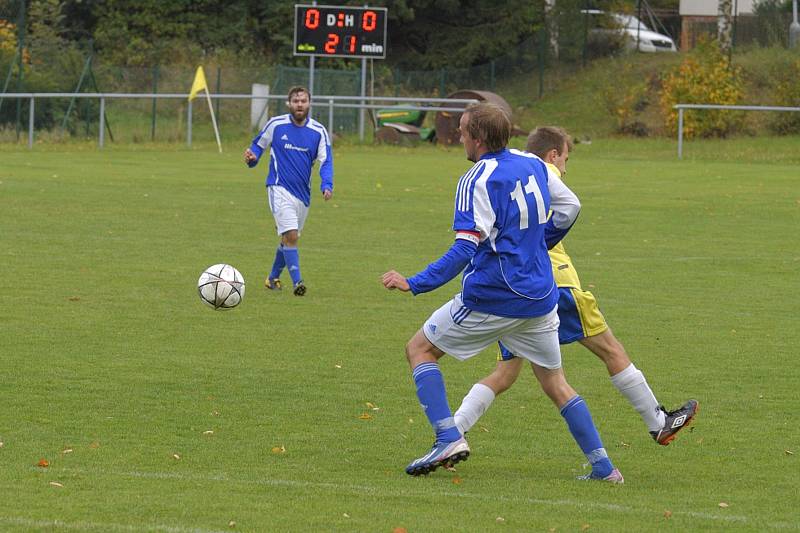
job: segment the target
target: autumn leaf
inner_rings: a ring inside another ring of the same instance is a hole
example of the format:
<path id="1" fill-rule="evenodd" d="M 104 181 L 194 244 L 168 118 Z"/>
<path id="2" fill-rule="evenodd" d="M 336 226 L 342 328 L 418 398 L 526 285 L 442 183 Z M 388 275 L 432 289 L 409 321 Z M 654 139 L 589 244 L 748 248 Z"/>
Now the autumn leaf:
<path id="1" fill-rule="evenodd" d="M 49 466 L 50 464 L 48 460 L 44 458 L 41 458 L 38 462 L 38 466 L 44 468 L 50 467 Z"/>
<path id="2" fill-rule="evenodd" d="M 590 529 L 590 525 L 588 524 L 583 524 L 581 528 L 582 531 L 586 531 L 586 530 Z"/>
<path id="3" fill-rule="evenodd" d="M 68 447 L 63 450 L 62 449 L 62 454 L 66 455 L 67 454 L 73 453 L 73 449 Z"/>
<path id="4" fill-rule="evenodd" d="M 91 449 L 98 449 L 100 446 L 99 442 L 95 441 L 91 443 L 90 442 L 89 447 Z"/>
<path id="5" fill-rule="evenodd" d="M 407 533 L 407 529 L 403 527 L 395 527 L 392 531 L 392 533 Z"/>
<path id="6" fill-rule="evenodd" d="M 50 483 L 49 481 L 49 485 L 57 488 L 63 488 L 63 484 L 60 483 L 55 481 L 51 481 Z"/>
<path id="7" fill-rule="evenodd" d="M 232 520 L 230 522 L 229 520 L 228 527 L 231 528 L 235 528 L 236 526 L 236 522 Z"/>
<path id="8" fill-rule="evenodd" d="M 498 516 L 496 519 L 496 522 L 501 523 L 505 522 L 505 519 L 502 517 Z"/>
<path id="9" fill-rule="evenodd" d="M 729 506 L 729 504 L 725 502 L 721 502 L 717 505 L 721 508 L 728 508 Z"/>
<path id="10" fill-rule="evenodd" d="M 214 433 L 214 431 L 212 430 L 207 430 L 203 432 L 203 435 L 213 435 Z"/>
<path id="11" fill-rule="evenodd" d="M 272 454 L 281 454 L 286 452 L 286 448 L 282 445 L 278 446 L 276 446 L 271 449 Z"/>
<path id="12" fill-rule="evenodd" d="M 181 458 L 182 457 L 178 454 L 176 453 L 172 455 L 172 458 L 176 460 L 180 460 Z"/>
<path id="13" fill-rule="evenodd" d="M 671 518 L 672 514 L 672 511 L 668 510 L 667 509 L 664 513 L 664 517 L 667 519 Z"/>
<path id="14" fill-rule="evenodd" d="M 361 414 L 358 418 L 362 420 L 369 420 L 373 418 L 374 417 L 370 414 L 365 412 L 366 413 Z"/>
<path id="15" fill-rule="evenodd" d="M 452 480 L 452 483 L 457 485 L 462 484 L 463 480 L 459 476 L 455 476 Z"/>
<path id="16" fill-rule="evenodd" d="M 794 455 L 794 454 L 791 450 L 786 449 L 788 450 L 784 450 L 785 455 L 792 456 L 790 455 Z M 2 446 L 2 442 L 0 442 L 0 446 Z"/>

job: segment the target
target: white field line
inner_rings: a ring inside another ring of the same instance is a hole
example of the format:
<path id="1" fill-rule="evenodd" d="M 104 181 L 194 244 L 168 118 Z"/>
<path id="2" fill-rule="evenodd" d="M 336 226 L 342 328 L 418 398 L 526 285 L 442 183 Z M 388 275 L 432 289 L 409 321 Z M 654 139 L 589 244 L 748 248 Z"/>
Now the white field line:
<path id="1" fill-rule="evenodd" d="M 64 468 L 64 472 L 101 477 L 117 477 L 172 480 L 184 482 L 217 482 L 265 486 L 328 490 L 340 495 L 344 491 L 360 495 L 393 497 L 426 498 L 431 496 L 454 497 L 489 502 L 497 502 L 555 507 L 567 507 L 590 510 L 595 509 L 631 514 L 646 515 L 650 517 L 662 514 L 664 509 L 656 509 L 591 501 L 579 501 L 567 499 L 549 499 L 464 492 L 424 491 L 399 489 L 387 490 L 378 486 L 278 479 L 235 479 L 224 474 L 208 475 L 190 475 L 166 472 L 125 472 L 95 471 L 86 469 Z M 720 514 L 704 512 L 672 510 L 673 516 L 680 515 L 702 520 L 745 524 L 749 522 L 747 516 L 726 513 Z M 164 531 L 168 533 L 207 533 L 207 530 L 153 525 L 144 525 L 140 528 L 129 526 L 110 524 L 106 526 L 122 531 L 137 531 L 141 529 Z M 781 522 L 768 523 L 760 522 L 758 527 L 774 529 L 796 529 L 798 526 Z M 13 519 L 0 516 L 0 523 Z M 93 528 L 100 529 L 107 525 L 98 524 Z M 68 526 L 73 529 L 80 529 L 81 525 Z M 608 487 L 612 490 L 619 488 L 624 491 L 624 487 Z"/>
<path id="2" fill-rule="evenodd" d="M 230 533 L 230 530 L 211 530 L 161 525 L 148 523 L 136 526 L 103 522 L 81 521 L 69 522 L 57 519 L 51 520 L 31 519 L 20 517 L 0 517 L 0 524 L 38 530 L 53 530 L 104 531 L 125 532 L 154 531 L 168 533 Z"/>

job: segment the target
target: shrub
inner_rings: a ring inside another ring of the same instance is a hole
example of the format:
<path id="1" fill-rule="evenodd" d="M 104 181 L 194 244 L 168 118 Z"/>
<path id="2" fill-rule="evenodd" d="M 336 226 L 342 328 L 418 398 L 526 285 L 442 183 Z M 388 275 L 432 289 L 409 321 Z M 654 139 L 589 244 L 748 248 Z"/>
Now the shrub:
<path id="1" fill-rule="evenodd" d="M 797 80 L 800 79 L 800 59 L 798 59 L 792 65 L 788 71 L 782 69 L 774 74 L 774 79 L 777 81 L 773 91 L 773 100 L 775 106 L 800 107 L 800 85 Z M 770 130 L 781 135 L 800 133 L 800 112 L 775 112 L 774 118 L 770 121 L 769 126 Z"/>
<path id="2" fill-rule="evenodd" d="M 677 130 L 678 112 L 673 106 L 677 104 L 707 104 L 734 105 L 739 103 L 743 94 L 743 84 L 740 69 L 730 64 L 728 58 L 722 54 L 714 42 L 702 41 L 684 59 L 679 67 L 667 73 L 663 80 L 660 98 L 661 108 L 667 130 L 674 134 Z M 693 110 L 684 114 L 684 135 L 688 138 L 696 136 L 705 137 L 718 136 L 723 137 L 743 127 L 744 115 L 740 112 L 717 110 Z"/>

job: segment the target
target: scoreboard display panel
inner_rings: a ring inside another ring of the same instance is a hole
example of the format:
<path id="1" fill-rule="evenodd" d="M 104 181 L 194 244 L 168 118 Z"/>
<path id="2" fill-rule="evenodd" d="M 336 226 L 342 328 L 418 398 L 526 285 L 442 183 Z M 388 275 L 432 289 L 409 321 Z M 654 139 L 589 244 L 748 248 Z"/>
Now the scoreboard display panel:
<path id="1" fill-rule="evenodd" d="M 314 5 L 295 5 L 294 55 L 365 58 L 386 58 L 386 40 L 387 8 Z"/>

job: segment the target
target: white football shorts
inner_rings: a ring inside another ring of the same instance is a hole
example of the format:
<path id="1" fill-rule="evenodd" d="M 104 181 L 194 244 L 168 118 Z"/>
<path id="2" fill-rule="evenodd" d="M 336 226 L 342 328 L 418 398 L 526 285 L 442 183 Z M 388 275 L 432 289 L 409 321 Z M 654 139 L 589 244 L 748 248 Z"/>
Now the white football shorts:
<path id="1" fill-rule="evenodd" d="M 292 230 L 296 230 L 300 233 L 307 217 L 309 208 L 300 200 L 283 187 L 278 185 L 272 185 L 267 187 L 267 195 L 270 209 L 274 218 L 278 235 L 282 235 L 288 231 Z"/>
<path id="2" fill-rule="evenodd" d="M 546 315 L 533 318 L 507 318 L 468 309 L 463 305 L 461 294 L 457 294 L 454 298 L 435 311 L 425 323 L 423 327 L 423 333 L 432 344 L 446 353 L 460 360 L 465 360 L 475 355 L 499 340 L 516 355 L 547 369 L 557 369 L 561 367 L 561 357 L 558 334 L 559 321 L 556 307 Z"/>

